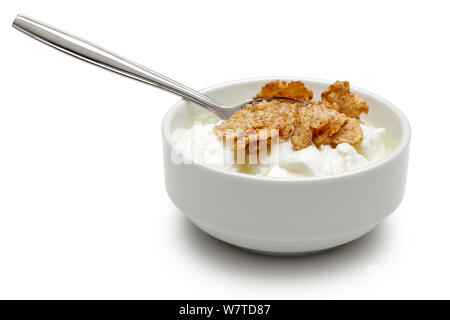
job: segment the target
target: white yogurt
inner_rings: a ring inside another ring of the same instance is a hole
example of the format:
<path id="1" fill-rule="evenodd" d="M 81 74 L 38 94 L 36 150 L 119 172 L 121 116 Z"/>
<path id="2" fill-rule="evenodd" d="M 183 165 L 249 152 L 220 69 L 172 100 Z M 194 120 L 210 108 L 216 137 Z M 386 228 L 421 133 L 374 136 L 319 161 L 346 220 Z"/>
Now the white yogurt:
<path id="1" fill-rule="evenodd" d="M 313 177 L 331 175 L 350 171 L 361 167 L 385 157 L 388 152 L 385 142 L 385 129 L 361 124 L 363 139 L 357 148 L 347 143 L 341 143 L 335 149 L 328 145 L 323 145 L 318 148 L 314 145 L 295 152 L 290 141 L 283 141 L 279 143 L 278 148 L 273 148 L 268 164 L 242 165 L 234 163 L 234 154 L 230 147 L 223 144 L 214 133 L 213 129 L 216 124 L 210 124 L 202 125 L 198 124 L 188 129 L 177 129 L 173 132 L 172 137 L 179 150 L 188 158 L 222 168 L 262 176 L 291 178 L 292 177 Z"/>

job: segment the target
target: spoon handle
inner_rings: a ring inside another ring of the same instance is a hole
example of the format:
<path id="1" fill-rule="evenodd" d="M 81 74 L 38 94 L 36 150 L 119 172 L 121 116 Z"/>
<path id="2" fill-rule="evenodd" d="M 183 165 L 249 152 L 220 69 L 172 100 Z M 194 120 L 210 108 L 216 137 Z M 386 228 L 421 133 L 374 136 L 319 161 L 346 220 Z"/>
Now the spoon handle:
<path id="1" fill-rule="evenodd" d="M 121 57 L 113 53 L 90 42 L 30 18 L 22 15 L 18 15 L 13 22 L 13 27 L 42 42 L 77 58 L 125 76 L 157 87 L 183 97 L 202 106 L 215 113 L 222 108 L 219 104 L 210 98 L 194 90 L 136 63 Z"/>

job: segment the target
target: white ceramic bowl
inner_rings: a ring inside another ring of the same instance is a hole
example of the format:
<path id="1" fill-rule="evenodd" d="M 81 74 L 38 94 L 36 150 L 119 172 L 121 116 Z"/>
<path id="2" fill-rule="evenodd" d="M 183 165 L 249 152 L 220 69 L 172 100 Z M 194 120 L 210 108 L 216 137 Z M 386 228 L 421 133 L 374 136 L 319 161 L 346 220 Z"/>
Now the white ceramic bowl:
<path id="1" fill-rule="evenodd" d="M 374 126 L 386 128 L 394 144 L 393 151 L 384 159 L 356 170 L 331 176 L 290 179 L 262 177 L 233 172 L 205 164 L 177 164 L 172 161 L 173 142 L 171 136 L 173 130 L 206 115 L 207 111 L 192 103 L 182 100 L 172 107 L 164 118 L 162 126 L 164 149 L 165 177 L 167 193 L 175 205 L 197 226 L 212 236 L 237 246 L 267 253 L 288 254 L 313 252 L 338 246 L 358 238 L 370 231 L 397 208 L 403 198 L 407 174 L 410 128 L 407 120 L 400 110 L 381 97 L 353 86 L 351 90 L 366 99 L 370 107 L 369 115 L 364 119 Z M 227 105 L 235 105 L 253 96 L 266 83 L 277 78 L 260 78 L 229 82 L 211 87 L 202 92 Z M 316 100 L 332 81 L 284 77 L 280 80 L 302 80 L 314 93 Z"/>

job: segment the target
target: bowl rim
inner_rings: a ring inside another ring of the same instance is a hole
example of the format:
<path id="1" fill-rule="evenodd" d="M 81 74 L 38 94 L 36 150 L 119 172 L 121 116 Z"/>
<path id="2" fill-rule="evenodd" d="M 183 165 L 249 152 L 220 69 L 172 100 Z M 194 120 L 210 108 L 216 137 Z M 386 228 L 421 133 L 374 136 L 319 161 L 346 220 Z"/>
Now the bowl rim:
<path id="1" fill-rule="evenodd" d="M 384 158 L 359 168 L 346 172 L 324 176 L 310 177 L 275 177 L 259 176 L 238 172 L 236 172 L 198 161 L 193 161 L 191 165 L 197 165 L 211 171 L 216 174 L 231 176 L 240 179 L 252 180 L 260 182 L 304 183 L 311 183 L 325 180 L 344 179 L 379 169 L 387 165 L 401 154 L 409 145 L 411 137 L 411 128 L 408 120 L 404 114 L 400 109 L 384 98 L 374 93 L 353 85 L 351 89 L 355 89 L 380 101 L 388 107 L 399 119 L 401 123 L 401 127 L 402 137 L 395 148 Z M 203 93 L 212 90 L 236 84 L 244 84 L 256 81 L 271 81 L 275 80 L 294 81 L 306 81 L 319 83 L 329 85 L 335 81 L 329 80 L 305 77 L 283 76 L 270 76 L 268 77 L 258 77 L 241 79 L 228 81 L 209 86 L 198 91 Z M 186 103 L 187 99 L 182 99 L 178 101 L 168 110 L 163 119 L 161 128 L 163 137 L 172 149 L 175 147 L 169 131 L 169 125 L 176 111 L 182 103 Z"/>

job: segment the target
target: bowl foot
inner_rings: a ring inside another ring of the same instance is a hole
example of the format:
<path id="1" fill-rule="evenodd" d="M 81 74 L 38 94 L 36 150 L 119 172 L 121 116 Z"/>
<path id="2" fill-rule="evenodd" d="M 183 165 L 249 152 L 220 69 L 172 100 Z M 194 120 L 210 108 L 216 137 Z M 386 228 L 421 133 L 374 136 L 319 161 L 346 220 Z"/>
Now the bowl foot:
<path id="1" fill-rule="evenodd" d="M 293 256 L 315 254 L 349 243 L 361 237 L 371 231 L 376 225 L 372 225 L 352 233 L 325 238 L 309 240 L 289 240 L 289 241 L 265 239 L 259 239 L 246 237 L 226 232 L 206 226 L 191 219 L 194 224 L 203 231 L 213 237 L 225 242 L 233 245 L 250 252 L 267 255 L 288 256 Z"/>

